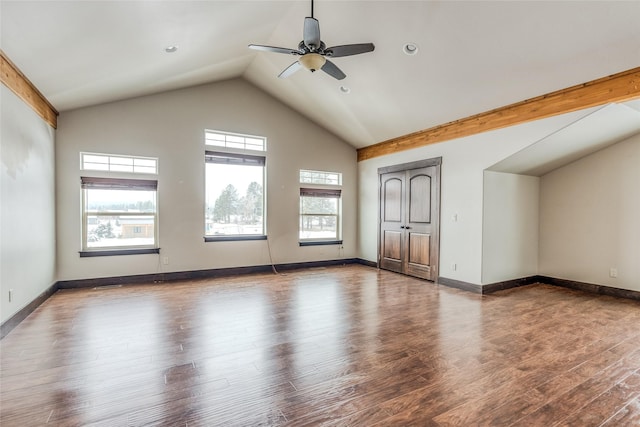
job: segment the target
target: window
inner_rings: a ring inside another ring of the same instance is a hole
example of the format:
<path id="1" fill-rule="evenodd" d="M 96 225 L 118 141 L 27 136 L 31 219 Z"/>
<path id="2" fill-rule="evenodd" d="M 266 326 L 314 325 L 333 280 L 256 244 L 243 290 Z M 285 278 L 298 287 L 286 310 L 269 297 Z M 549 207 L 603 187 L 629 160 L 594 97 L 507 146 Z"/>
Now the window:
<path id="1" fill-rule="evenodd" d="M 300 204 L 299 235 L 300 245 L 341 244 L 341 190 L 334 185 L 330 189 L 326 185 L 319 188 L 300 187 Z M 341 183 L 341 173 L 300 170 L 300 183 L 334 184 Z"/>
<path id="2" fill-rule="evenodd" d="M 157 158 L 138 157 L 115 155 L 98 154 L 94 153 L 81 153 L 81 169 L 85 170 L 134 173 L 145 174 L 157 174 Z"/>
<path id="3" fill-rule="evenodd" d="M 318 171 L 304 170 L 300 170 L 300 183 L 320 184 L 329 185 L 341 185 L 342 175 L 341 173 L 329 172 Z"/>
<path id="4" fill-rule="evenodd" d="M 157 180 L 149 180 L 81 177 L 81 185 L 83 192 L 83 228 L 82 232 L 83 240 L 81 256 L 116 255 L 135 253 L 158 253 L 157 238 Z"/>
<path id="5" fill-rule="evenodd" d="M 264 215 L 265 197 L 264 190 L 266 157 L 247 154 L 242 150 L 236 149 L 232 152 L 222 151 L 205 151 L 205 175 L 206 179 L 205 216 L 205 241 L 266 239 L 266 235 Z M 265 147 L 264 138 L 243 136 L 234 134 L 228 135 L 220 132 L 206 131 L 206 144 L 209 144 L 209 134 L 215 134 L 218 142 L 225 137 L 225 141 L 232 139 L 240 144 L 237 140 L 244 138 L 244 145 L 247 141 L 262 140 L 261 148 Z"/>
<path id="6" fill-rule="evenodd" d="M 258 151 L 266 151 L 266 138 L 257 136 L 244 135 L 219 131 L 205 130 L 205 145 L 235 149 Z"/>

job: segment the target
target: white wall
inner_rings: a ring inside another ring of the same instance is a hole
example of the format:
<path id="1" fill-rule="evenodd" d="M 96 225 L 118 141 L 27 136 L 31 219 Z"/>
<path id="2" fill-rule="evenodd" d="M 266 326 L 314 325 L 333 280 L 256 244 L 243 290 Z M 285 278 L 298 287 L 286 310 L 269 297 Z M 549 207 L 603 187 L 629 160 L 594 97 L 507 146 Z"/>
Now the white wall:
<path id="1" fill-rule="evenodd" d="M 489 171 L 484 171 L 482 255 L 482 283 L 487 284 L 537 275 L 538 269 L 539 203 L 539 177 Z"/>
<path id="2" fill-rule="evenodd" d="M 408 162 L 442 156 L 440 276 L 476 284 L 482 284 L 483 170 L 585 115 L 590 111 L 585 110 L 459 139 L 400 152 L 359 162 L 359 257 L 375 262 L 377 254 L 377 244 L 378 168 Z M 455 262 L 457 269 L 453 271 L 452 266 Z M 457 221 L 452 220 L 457 214 Z"/>
<path id="3" fill-rule="evenodd" d="M 267 169 L 267 228 L 274 264 L 356 257 L 357 173 L 355 149 L 330 133 L 245 81 L 237 79 L 228 81 L 70 111 L 60 114 L 57 137 L 58 267 L 60 280 L 91 278 L 154 273 L 162 271 L 184 271 L 270 264 L 267 241 L 221 242 L 204 243 L 204 128 L 263 136 L 268 138 Z M 162 257 L 169 257 L 169 265 L 161 265 L 159 255 L 140 255 L 80 258 L 78 253 L 81 248 L 79 168 L 80 151 L 159 157 L 159 241 Z M 344 249 L 334 246 L 298 247 L 299 172 L 300 168 L 343 172 L 343 231 Z"/>
<path id="4" fill-rule="evenodd" d="M 540 187 L 540 255 L 539 274 L 547 276 L 640 291 L 640 134 L 542 176 Z M 618 278 L 609 278 L 609 271 L 612 267 L 618 270 Z"/>
<path id="5" fill-rule="evenodd" d="M 0 229 L 0 322 L 5 321 L 36 298 L 56 281 L 55 268 L 55 238 L 54 149 L 55 131 L 47 124 L 28 106 L 3 85 L 0 85 L 0 138 L 1 186 Z M 10 288 L 13 292 L 12 302 L 8 299 Z"/>

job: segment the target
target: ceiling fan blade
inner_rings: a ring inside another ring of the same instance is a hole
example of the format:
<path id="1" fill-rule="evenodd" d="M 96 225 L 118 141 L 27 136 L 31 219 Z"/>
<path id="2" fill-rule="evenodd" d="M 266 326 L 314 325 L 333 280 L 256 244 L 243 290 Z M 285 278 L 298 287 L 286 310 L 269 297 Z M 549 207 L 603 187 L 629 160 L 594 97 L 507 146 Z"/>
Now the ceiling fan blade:
<path id="1" fill-rule="evenodd" d="M 324 65 L 323 65 L 321 69 L 328 74 L 337 79 L 340 80 L 344 79 L 346 76 L 334 63 L 328 60 L 327 59 Z"/>
<path id="2" fill-rule="evenodd" d="M 341 57 L 355 55 L 369 52 L 374 51 L 375 47 L 373 43 L 363 43 L 361 44 L 353 44 L 336 46 L 328 48 L 325 51 L 327 56 L 334 57 Z"/>
<path id="3" fill-rule="evenodd" d="M 312 17 L 306 17 L 304 23 L 303 40 L 305 45 L 313 52 L 320 47 L 321 43 L 320 34 L 319 21 Z"/>
<path id="4" fill-rule="evenodd" d="M 302 65 L 297 61 L 293 63 L 279 74 L 277 78 L 285 78 L 293 74 L 301 68 L 302 68 Z"/>
<path id="5" fill-rule="evenodd" d="M 255 50 L 271 52 L 279 53 L 296 55 L 300 55 L 302 53 L 301 52 L 295 49 L 276 47 L 261 45 L 249 44 L 251 45 L 248 45 L 249 48 Z"/>

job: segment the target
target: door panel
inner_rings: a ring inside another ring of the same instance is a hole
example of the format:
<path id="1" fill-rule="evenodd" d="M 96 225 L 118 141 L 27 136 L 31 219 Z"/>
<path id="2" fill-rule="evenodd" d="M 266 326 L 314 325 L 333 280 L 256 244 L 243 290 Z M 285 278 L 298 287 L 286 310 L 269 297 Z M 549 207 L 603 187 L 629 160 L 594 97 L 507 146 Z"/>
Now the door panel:
<path id="1" fill-rule="evenodd" d="M 401 228 L 405 214 L 403 194 L 404 192 L 404 172 L 386 174 L 381 177 L 380 212 L 380 267 L 389 270 L 399 272 L 403 272 L 404 229 Z"/>
<path id="2" fill-rule="evenodd" d="M 430 235 L 417 233 L 409 233 L 409 247 L 408 262 L 414 264 L 424 265 L 428 266 L 430 262 L 429 256 L 430 250 Z"/>
<path id="3" fill-rule="evenodd" d="M 415 235 L 408 244 L 408 250 L 414 252 L 409 256 L 406 268 L 407 274 L 436 281 L 437 277 L 431 273 L 433 261 L 431 257 L 432 250 L 431 243 L 431 235 L 433 234 L 432 217 L 436 215 L 433 211 L 434 204 L 432 199 L 435 171 L 434 166 L 406 171 L 409 182 L 407 200 L 410 214 L 406 225 L 410 231 L 411 235 Z M 423 254 L 429 255 L 424 258 Z"/>
<path id="4" fill-rule="evenodd" d="M 392 175 L 389 179 L 385 180 L 383 184 L 383 189 L 384 211 L 383 221 L 388 222 L 400 222 L 403 220 L 402 215 L 402 180 Z"/>
<path id="5" fill-rule="evenodd" d="M 430 235 L 420 233 L 410 232 L 408 236 L 409 244 L 407 259 L 407 264 L 405 268 L 405 273 L 410 275 L 427 279 L 430 279 L 431 268 L 430 265 Z"/>
<path id="6" fill-rule="evenodd" d="M 409 193 L 408 202 L 409 200 L 409 222 L 418 223 L 431 223 L 431 177 L 423 174 L 419 174 L 410 178 Z"/>
<path id="7" fill-rule="evenodd" d="M 402 235 L 400 232 L 390 231 L 385 231 L 384 238 L 384 250 L 383 257 L 395 261 L 401 261 L 402 255 L 401 249 L 402 247 Z"/>
<path id="8" fill-rule="evenodd" d="M 429 166 L 412 164 L 413 168 L 380 173 L 380 219 L 379 242 L 379 266 L 382 268 L 434 281 L 438 278 L 439 248 L 439 221 L 440 167 L 439 158 L 437 163 L 432 161 Z"/>

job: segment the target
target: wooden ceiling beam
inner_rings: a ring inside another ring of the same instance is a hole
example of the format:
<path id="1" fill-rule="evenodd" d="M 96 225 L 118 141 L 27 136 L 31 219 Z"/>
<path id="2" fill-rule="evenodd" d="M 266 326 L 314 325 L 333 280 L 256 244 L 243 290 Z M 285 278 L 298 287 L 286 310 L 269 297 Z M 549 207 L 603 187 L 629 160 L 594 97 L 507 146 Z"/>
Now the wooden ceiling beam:
<path id="1" fill-rule="evenodd" d="M 623 102 L 640 98 L 640 67 L 633 69 L 516 103 L 420 131 L 361 148 L 357 150 L 358 161 L 361 161 L 419 147 L 524 123 L 614 102 Z"/>
<path id="2" fill-rule="evenodd" d="M 2 50 L 0 50 L 0 81 L 20 98 L 28 105 L 42 118 L 50 125 L 54 128 L 57 128 L 57 117 L 59 113 L 18 68 L 15 64 L 12 63 Z"/>

